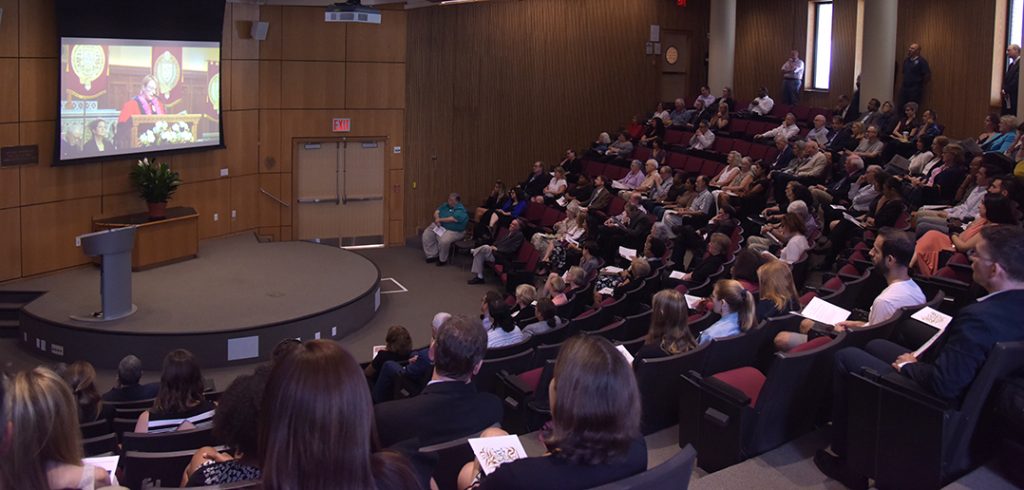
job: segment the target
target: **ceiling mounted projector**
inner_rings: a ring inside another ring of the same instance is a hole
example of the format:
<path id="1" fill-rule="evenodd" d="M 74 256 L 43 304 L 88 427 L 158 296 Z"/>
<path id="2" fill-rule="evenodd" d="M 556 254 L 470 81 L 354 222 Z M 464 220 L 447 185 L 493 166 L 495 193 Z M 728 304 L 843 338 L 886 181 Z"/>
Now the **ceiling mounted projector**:
<path id="1" fill-rule="evenodd" d="M 336 3 L 326 7 L 325 16 L 325 22 L 339 22 L 354 23 L 381 24 L 381 12 L 377 9 L 363 6 L 358 0 L 350 0 L 346 3 Z"/>

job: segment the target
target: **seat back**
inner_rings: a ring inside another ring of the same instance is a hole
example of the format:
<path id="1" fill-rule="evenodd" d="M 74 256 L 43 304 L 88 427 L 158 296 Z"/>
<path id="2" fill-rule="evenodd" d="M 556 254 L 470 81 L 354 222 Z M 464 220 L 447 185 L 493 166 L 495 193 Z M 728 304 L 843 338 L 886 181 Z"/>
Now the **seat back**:
<path id="1" fill-rule="evenodd" d="M 754 364 L 765 340 L 766 329 L 758 328 L 752 328 L 746 332 L 724 338 L 712 340 L 710 345 L 705 367 L 706 373 L 710 375 L 743 366 Z"/>
<path id="2" fill-rule="evenodd" d="M 182 472 L 193 456 L 195 449 L 182 451 L 149 453 L 149 452 L 127 451 L 120 460 L 124 467 L 124 479 L 119 482 L 123 485 L 134 489 L 158 486 L 173 487 L 180 483 Z"/>
<path id="3" fill-rule="evenodd" d="M 107 453 L 116 453 L 118 450 L 118 444 L 116 434 L 112 433 L 89 438 L 84 438 L 82 441 L 84 457 L 88 457 L 95 456 Z"/>
<path id="4" fill-rule="evenodd" d="M 486 392 L 493 392 L 497 382 L 497 374 L 504 370 L 510 373 L 519 373 L 528 369 L 533 355 L 533 349 L 527 349 L 523 351 L 507 357 L 487 359 L 484 360 L 478 373 L 474 376 L 473 381 L 478 390 Z"/>
<path id="5" fill-rule="evenodd" d="M 665 462 L 653 468 L 628 478 L 593 488 L 593 490 L 686 490 L 692 477 L 697 454 L 693 446 L 688 444 L 681 451 Z"/>
<path id="6" fill-rule="evenodd" d="M 214 446 L 214 439 L 212 433 L 212 427 L 207 426 L 188 430 L 182 430 L 170 432 L 152 433 L 141 433 L 127 432 L 122 435 L 122 444 L 125 451 L 153 452 L 168 452 L 188 450 L 194 450 L 204 446 Z"/>
<path id="7" fill-rule="evenodd" d="M 114 412 L 115 418 L 132 419 L 138 419 L 142 413 L 149 409 L 147 408 L 116 408 Z"/>
<path id="8" fill-rule="evenodd" d="M 823 395 L 827 392 L 828 383 L 832 374 L 831 370 L 834 354 L 844 343 L 845 332 L 841 332 L 837 337 L 819 346 L 798 352 L 778 353 L 769 370 L 754 407 L 757 414 L 756 424 L 748 449 L 750 455 L 759 454 L 774 448 L 810 430 L 814 426 L 816 412 Z"/>
<path id="9" fill-rule="evenodd" d="M 625 323 L 619 331 L 618 335 L 611 339 L 621 341 L 628 341 L 642 337 L 646 335 L 649 329 L 651 320 L 651 310 L 647 308 L 638 313 L 625 317 Z"/>
<path id="10" fill-rule="evenodd" d="M 516 344 L 500 347 L 488 348 L 485 353 L 484 359 L 496 359 L 503 358 L 515 355 L 530 349 L 532 345 L 530 341 L 527 340 Z"/>
<path id="11" fill-rule="evenodd" d="M 522 216 L 527 221 L 534 224 L 538 224 L 542 218 L 547 207 L 545 205 L 530 201 L 527 205 L 526 209 Z"/>
<path id="12" fill-rule="evenodd" d="M 155 401 L 154 397 L 149 399 L 139 400 L 118 402 L 106 401 L 102 402 L 106 405 L 112 405 L 115 409 L 122 408 L 120 409 L 143 408 L 148 408 L 152 407 Z"/>
<path id="13" fill-rule="evenodd" d="M 644 434 L 649 434 L 676 424 L 679 416 L 679 396 L 673 396 L 679 392 L 680 375 L 692 371 L 703 373 L 710 344 L 703 344 L 688 352 L 660 358 L 642 358 L 635 363 L 635 373 L 639 392 L 641 397 L 642 417 L 642 430 Z"/>
<path id="14" fill-rule="evenodd" d="M 79 424 L 82 438 L 86 439 L 107 434 L 112 432 L 112 427 L 109 419 L 102 419 L 91 422 Z"/>
<path id="15" fill-rule="evenodd" d="M 568 322 L 567 327 L 570 327 L 576 331 L 591 331 L 599 329 L 606 324 L 610 319 L 610 311 L 606 308 L 598 306 L 593 309 L 583 312 Z"/>
<path id="16" fill-rule="evenodd" d="M 453 489 L 457 487 L 458 474 L 465 462 L 473 459 L 473 452 L 468 442 L 469 439 L 479 437 L 480 433 L 478 432 L 464 437 L 433 445 L 419 448 L 417 453 L 410 458 L 414 465 L 432 467 L 433 471 L 424 488 L 429 488 L 429 479 L 432 478 L 440 489 Z"/>

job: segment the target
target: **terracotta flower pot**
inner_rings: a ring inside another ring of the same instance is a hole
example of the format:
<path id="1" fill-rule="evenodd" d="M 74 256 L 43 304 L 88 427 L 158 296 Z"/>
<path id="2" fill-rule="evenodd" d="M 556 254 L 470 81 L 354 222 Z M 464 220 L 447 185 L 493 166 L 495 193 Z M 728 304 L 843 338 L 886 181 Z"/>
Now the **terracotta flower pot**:
<path id="1" fill-rule="evenodd" d="M 152 202 L 148 203 L 149 215 L 151 219 L 161 219 L 166 217 L 167 201 L 161 202 Z"/>

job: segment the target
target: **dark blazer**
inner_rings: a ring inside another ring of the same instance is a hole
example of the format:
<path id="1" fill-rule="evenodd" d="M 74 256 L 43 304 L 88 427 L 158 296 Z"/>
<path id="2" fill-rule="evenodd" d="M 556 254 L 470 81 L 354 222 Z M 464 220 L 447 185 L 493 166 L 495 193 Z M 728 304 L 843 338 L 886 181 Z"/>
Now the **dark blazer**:
<path id="1" fill-rule="evenodd" d="M 123 387 L 115 387 L 102 395 L 102 400 L 110 402 L 124 402 L 154 399 L 159 389 L 159 383 L 149 383 L 147 384 L 139 384 Z"/>
<path id="2" fill-rule="evenodd" d="M 596 187 L 589 199 L 584 204 L 585 207 L 593 210 L 602 211 L 606 209 L 610 203 L 612 196 L 610 191 L 604 187 Z"/>
<path id="3" fill-rule="evenodd" d="M 530 173 L 526 180 L 520 184 L 525 194 L 532 196 L 542 195 L 545 187 L 549 184 L 551 177 L 549 173 L 543 172 L 539 175 L 534 173 Z"/>
<path id="4" fill-rule="evenodd" d="M 1009 96 L 1015 97 L 1018 89 L 1020 61 L 1019 56 L 1014 62 L 1009 65 L 1003 79 L 1002 88 Z"/>
<path id="5" fill-rule="evenodd" d="M 375 406 L 375 417 L 382 447 L 390 447 L 400 443 L 405 447 L 411 449 L 444 442 L 480 431 L 500 421 L 503 413 L 502 401 L 492 394 L 477 392 L 475 385 L 454 381 L 447 381 L 428 385 L 420 394 L 411 398 L 386 402 Z"/>
<path id="6" fill-rule="evenodd" d="M 958 399 L 965 393 L 982 367 L 992 347 L 998 342 L 1024 340 L 1024 332 L 1019 321 L 1024 315 L 1024 290 L 1012 290 L 997 294 L 983 301 L 962 308 L 938 340 L 922 354 L 919 362 L 908 364 L 901 369 L 902 374 L 911 378 L 924 388 L 943 398 Z"/>
<path id="7" fill-rule="evenodd" d="M 523 235 L 521 231 L 517 231 L 513 232 L 510 232 L 503 237 L 495 241 L 496 253 L 508 257 L 515 255 L 524 241 Z"/>

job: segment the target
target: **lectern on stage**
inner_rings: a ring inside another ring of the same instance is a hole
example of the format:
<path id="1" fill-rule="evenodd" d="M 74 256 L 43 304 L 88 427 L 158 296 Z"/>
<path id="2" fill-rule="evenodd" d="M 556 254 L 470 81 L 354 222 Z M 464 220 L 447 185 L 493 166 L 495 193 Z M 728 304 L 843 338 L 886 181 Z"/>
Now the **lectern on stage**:
<path id="1" fill-rule="evenodd" d="M 132 252 L 136 230 L 134 225 L 81 235 L 75 239 L 87 256 L 101 256 L 101 293 L 102 311 L 84 315 L 70 315 L 73 320 L 92 322 L 103 322 L 123 318 L 135 313 L 137 307 L 132 303 L 131 282 Z"/>

